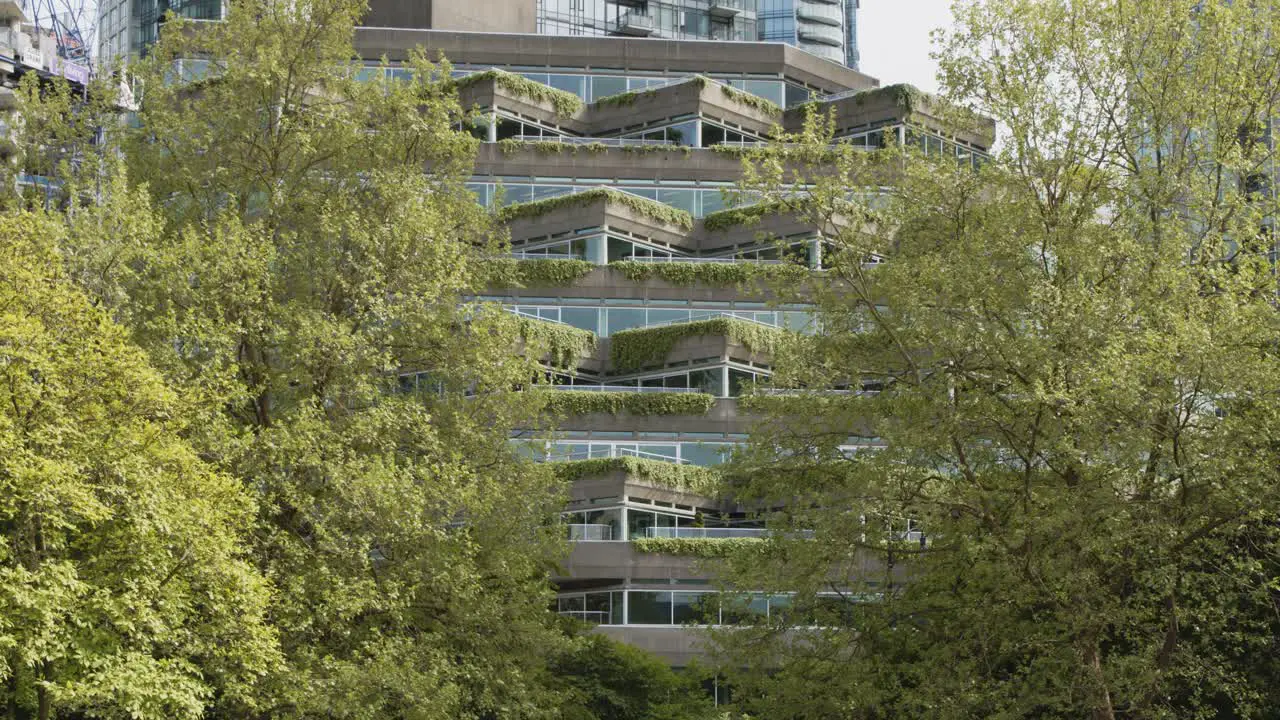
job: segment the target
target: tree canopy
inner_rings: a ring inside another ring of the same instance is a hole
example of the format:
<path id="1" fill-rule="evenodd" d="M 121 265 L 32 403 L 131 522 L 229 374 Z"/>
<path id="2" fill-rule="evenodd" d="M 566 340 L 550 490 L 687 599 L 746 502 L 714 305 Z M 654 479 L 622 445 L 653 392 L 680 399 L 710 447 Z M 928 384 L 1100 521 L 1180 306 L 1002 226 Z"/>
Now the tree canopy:
<path id="1" fill-rule="evenodd" d="M 818 306 L 822 333 L 778 357 L 775 381 L 797 393 L 755 400 L 765 419 L 739 467 L 739 492 L 777 507 L 775 526 L 813 530 L 813 538 L 779 535 L 775 562 L 738 563 L 729 576 L 738 587 L 797 591 L 795 603 L 814 603 L 819 591 L 844 593 L 844 608 L 818 616 L 811 632 L 786 631 L 785 621 L 719 635 L 743 707 L 770 718 L 997 717 L 1274 717 L 1280 626 L 1280 485 L 1276 484 L 1280 325 L 1276 310 L 1272 120 L 1277 115 L 1280 11 L 1268 3 L 1026 0 L 970 0 L 956 5 L 957 27 L 943 36 L 939 57 L 955 124 L 977 111 L 997 121 L 1002 142 L 980 171 L 901 148 L 871 155 L 842 145 L 822 155 L 832 130 L 819 108 L 805 132 L 747 158 L 745 187 L 808 214 L 827 234 L 830 283 L 806 290 Z M 788 193 L 783 169 L 800 164 L 812 188 L 801 201 Z M 850 386 L 863 392 L 833 396 L 814 389 Z"/>

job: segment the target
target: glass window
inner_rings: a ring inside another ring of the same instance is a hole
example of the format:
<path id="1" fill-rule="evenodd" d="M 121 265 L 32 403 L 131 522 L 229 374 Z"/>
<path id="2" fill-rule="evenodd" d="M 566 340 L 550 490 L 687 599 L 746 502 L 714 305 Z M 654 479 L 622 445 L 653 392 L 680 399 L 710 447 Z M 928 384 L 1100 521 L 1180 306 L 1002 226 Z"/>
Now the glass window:
<path id="1" fill-rule="evenodd" d="M 673 624 L 702 623 L 706 621 L 706 614 L 702 602 L 704 593 L 686 593 L 674 592 L 672 601 Z"/>
<path id="2" fill-rule="evenodd" d="M 752 624 L 767 616 L 768 604 L 767 596 L 753 594 L 745 596 L 738 596 L 730 594 L 721 598 L 721 623 L 726 624 Z"/>
<path id="3" fill-rule="evenodd" d="M 609 237 L 607 245 L 607 258 L 608 262 L 616 262 L 622 260 L 629 259 L 634 253 L 634 245 L 630 242 L 619 238 Z"/>
<path id="4" fill-rule="evenodd" d="M 608 325 L 606 334 L 610 335 L 622 330 L 643 327 L 645 323 L 645 310 L 639 309 L 612 308 L 607 310 Z"/>
<path id="5" fill-rule="evenodd" d="M 702 125 L 702 147 L 710 147 L 721 144 L 726 140 L 725 129 L 717 125 L 703 122 Z"/>
<path id="6" fill-rule="evenodd" d="M 690 311 L 681 309 L 650 309 L 648 312 L 648 324 L 653 324 L 679 322 L 688 320 L 690 316 Z"/>
<path id="7" fill-rule="evenodd" d="M 768 100 L 778 105 L 782 106 L 785 101 L 784 92 L 781 81 L 747 80 L 745 83 L 745 91 L 757 96 Z"/>
<path id="8" fill-rule="evenodd" d="M 694 465 L 701 466 L 710 466 L 723 463 L 727 454 L 731 450 L 731 446 L 727 444 L 707 443 L 686 443 L 681 446 L 682 459 Z"/>
<path id="9" fill-rule="evenodd" d="M 723 397 L 723 382 L 722 373 L 720 368 L 711 368 L 709 369 L 696 370 L 689 373 L 689 386 L 697 388 L 702 391 L 718 397 Z"/>
<path id="10" fill-rule="evenodd" d="M 757 376 L 753 373 L 733 368 L 729 368 L 729 397 L 736 397 L 740 395 L 744 389 L 749 388 L 754 382 Z"/>
<path id="11" fill-rule="evenodd" d="M 811 95 L 808 88 L 786 83 L 785 86 L 785 105 L 788 107 L 808 101 Z"/>
<path id="12" fill-rule="evenodd" d="M 599 310 L 595 308 L 586 308 L 566 307 L 561 309 L 561 321 L 574 327 L 590 331 L 599 334 Z"/>
<path id="13" fill-rule="evenodd" d="M 588 593 L 585 598 L 585 620 L 589 622 L 598 623 L 603 623 L 608 622 L 611 618 L 611 602 L 610 593 L 606 592 L 597 592 L 593 593 Z"/>
<path id="14" fill-rule="evenodd" d="M 671 206 L 682 209 L 692 214 L 696 214 L 696 191 L 691 189 L 679 189 L 657 188 L 657 200 Z"/>
<path id="15" fill-rule="evenodd" d="M 551 74 L 548 83 L 551 87 L 572 93 L 582 98 L 586 99 L 586 78 L 582 76 Z"/>
<path id="16" fill-rule="evenodd" d="M 631 591 L 628 598 L 630 616 L 628 620 L 629 624 L 644 624 L 667 625 L 671 624 L 672 600 L 672 593 L 665 591 Z"/>
<path id="17" fill-rule="evenodd" d="M 596 76 L 591 79 L 592 88 L 591 99 L 593 102 L 605 97 L 622 93 L 627 91 L 627 79 L 624 77 Z"/>

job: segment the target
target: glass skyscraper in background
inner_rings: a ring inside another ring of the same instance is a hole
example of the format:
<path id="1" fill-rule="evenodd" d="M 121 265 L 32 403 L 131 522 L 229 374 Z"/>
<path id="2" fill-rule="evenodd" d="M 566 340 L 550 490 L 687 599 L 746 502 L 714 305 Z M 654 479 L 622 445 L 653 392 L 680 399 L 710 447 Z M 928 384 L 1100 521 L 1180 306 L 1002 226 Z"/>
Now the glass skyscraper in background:
<path id="1" fill-rule="evenodd" d="M 682 39 L 750 41 L 757 40 L 787 43 L 828 60 L 857 69 L 856 15 L 861 0 L 588 0 L 538 0 L 538 33 L 552 35 L 604 35 Z"/>
<path id="2" fill-rule="evenodd" d="M 486 0 L 480 23 L 461 0 L 372 0 L 368 25 L 401 28 L 525 33 L 561 36 L 616 36 L 681 40 L 760 41 L 783 42 L 825 59 L 857 69 L 858 61 L 856 14 L 861 0 Z M 98 61 L 113 65 L 120 59 L 144 54 L 157 38 L 164 14 L 169 11 L 192 19 L 214 20 L 222 18 L 226 8 L 225 0 L 103 0 L 99 6 Z"/>

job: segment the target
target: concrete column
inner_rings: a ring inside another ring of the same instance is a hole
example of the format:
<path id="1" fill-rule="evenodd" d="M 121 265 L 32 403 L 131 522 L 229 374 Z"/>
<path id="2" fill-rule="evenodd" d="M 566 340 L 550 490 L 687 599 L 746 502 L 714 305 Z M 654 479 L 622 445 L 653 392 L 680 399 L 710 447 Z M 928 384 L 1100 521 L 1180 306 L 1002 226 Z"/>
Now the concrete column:
<path id="1" fill-rule="evenodd" d="M 587 238 L 586 257 L 587 261 L 597 265 L 607 265 L 607 237 L 603 235 Z"/>
<path id="2" fill-rule="evenodd" d="M 488 116 L 489 124 L 487 131 L 487 142 L 492 143 L 497 143 L 497 116 L 495 112 L 490 112 Z"/>
<path id="3" fill-rule="evenodd" d="M 702 123 L 700 119 L 695 121 L 695 134 L 693 146 L 696 147 L 702 147 Z"/>
<path id="4" fill-rule="evenodd" d="M 729 394 L 730 390 L 729 385 L 729 366 L 726 364 L 721 367 L 722 379 L 722 389 L 720 397 L 726 398 L 730 396 Z"/>
<path id="5" fill-rule="evenodd" d="M 811 269 L 821 269 L 822 265 L 822 239 L 820 235 L 818 238 L 809 241 L 809 265 Z"/>

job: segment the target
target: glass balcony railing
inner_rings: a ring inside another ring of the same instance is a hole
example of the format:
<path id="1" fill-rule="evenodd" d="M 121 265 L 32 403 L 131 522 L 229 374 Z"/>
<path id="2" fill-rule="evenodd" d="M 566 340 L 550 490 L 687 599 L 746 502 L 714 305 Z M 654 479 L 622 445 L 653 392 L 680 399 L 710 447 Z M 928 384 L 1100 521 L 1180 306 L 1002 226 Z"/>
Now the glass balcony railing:
<path id="1" fill-rule="evenodd" d="M 596 610 L 565 610 L 557 612 L 560 616 L 572 618 L 594 624 L 609 624 L 610 614 L 608 611 Z"/>
<path id="2" fill-rule="evenodd" d="M 550 385 L 543 388 L 558 391 L 612 392 L 653 393 L 700 393 L 704 392 L 701 388 L 691 387 L 663 387 L 616 385 L 578 385 Z"/>
<path id="3" fill-rule="evenodd" d="M 769 532 L 766 528 L 698 527 L 647 527 L 645 531 L 645 537 L 650 538 L 724 539 L 749 538 L 758 538 L 765 537 Z"/>
<path id="4" fill-rule="evenodd" d="M 604 542 L 613 540 L 613 526 L 605 524 L 565 524 L 567 540 L 574 542 Z"/>

